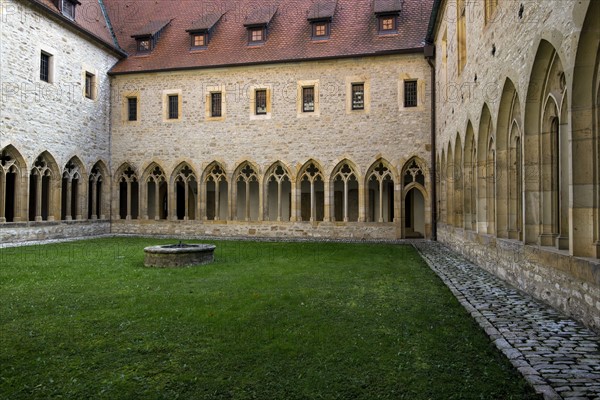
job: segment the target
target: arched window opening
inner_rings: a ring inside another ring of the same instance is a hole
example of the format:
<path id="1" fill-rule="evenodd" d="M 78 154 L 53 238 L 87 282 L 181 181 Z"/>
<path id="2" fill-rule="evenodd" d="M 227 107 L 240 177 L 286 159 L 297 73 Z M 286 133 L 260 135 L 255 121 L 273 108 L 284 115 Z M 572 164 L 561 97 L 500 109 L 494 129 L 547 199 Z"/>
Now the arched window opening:
<path id="1" fill-rule="evenodd" d="M 518 128 L 515 123 L 513 127 L 513 138 L 510 143 L 509 158 L 509 217 L 508 221 L 509 223 L 508 238 L 513 239 L 522 240 L 522 185 L 522 166 L 521 139 L 518 133 Z"/>
<path id="2" fill-rule="evenodd" d="M 259 219 L 259 209 L 260 197 L 258 175 L 255 169 L 250 164 L 246 162 L 239 168 L 235 179 L 237 192 L 236 203 L 236 216 L 238 220 L 251 221 L 255 221 Z"/>
<path id="3" fill-rule="evenodd" d="M 380 161 L 372 167 L 367 175 L 368 189 L 368 211 L 367 213 L 368 221 L 375 222 L 394 222 L 394 182 L 392 173 L 387 163 Z"/>
<path id="4" fill-rule="evenodd" d="M 175 194 L 176 216 L 178 220 L 192 220 L 196 219 L 196 215 L 198 186 L 196 177 L 189 165 L 185 164 L 177 170 L 175 178 Z"/>
<path id="5" fill-rule="evenodd" d="M 354 221 L 358 221 L 359 207 L 359 198 L 358 191 L 359 187 L 356 173 L 349 163 L 345 162 L 340 165 L 334 172 L 332 180 L 334 192 L 334 215 L 335 221 L 341 221 L 345 222 Z"/>
<path id="6" fill-rule="evenodd" d="M 29 191 L 30 195 L 29 202 L 29 221 L 43 221 L 54 220 L 54 214 L 52 208 L 54 204 L 52 197 L 53 183 L 53 178 L 54 174 L 50 166 L 49 160 L 42 154 L 35 161 L 30 174 L 30 186 Z"/>
<path id="7" fill-rule="evenodd" d="M 285 221 L 290 221 L 291 211 L 291 181 L 289 175 L 284 167 L 279 163 L 270 168 L 266 175 L 267 189 L 267 208 L 266 219 L 268 220 Z"/>
<path id="8" fill-rule="evenodd" d="M 138 178 L 134 170 L 129 166 L 120 174 L 119 183 L 119 217 L 126 220 L 137 219 L 139 218 L 139 183 Z"/>
<path id="9" fill-rule="evenodd" d="M 95 165 L 92 169 L 90 173 L 88 187 L 88 219 L 96 220 L 97 219 L 104 219 L 102 203 L 104 201 L 103 186 L 103 182 L 104 178 L 98 165 Z"/>
<path id="10" fill-rule="evenodd" d="M 490 138 L 487 155 L 486 164 L 486 204 L 486 216 L 487 234 L 495 234 L 495 220 L 496 216 L 495 212 L 496 190 L 496 173 L 495 175 L 496 158 L 494 140 Z"/>
<path id="11" fill-rule="evenodd" d="M 146 180 L 147 190 L 147 212 L 146 219 L 150 219 L 159 220 L 168 218 L 168 187 L 165 175 L 163 171 L 159 166 L 154 166 Z"/>
<path id="12" fill-rule="evenodd" d="M 81 211 L 82 207 L 82 198 L 80 198 L 81 190 L 81 171 L 79 166 L 72 160 L 65 165 L 64 171 L 62 176 L 61 219 L 66 221 L 73 220 L 82 219 L 82 215 Z"/>
<path id="13" fill-rule="evenodd" d="M 320 169 L 312 162 L 304 168 L 300 176 L 301 188 L 301 221 L 323 221 L 324 217 L 324 196 L 325 192 L 323 175 Z"/>
<path id="14" fill-rule="evenodd" d="M 228 183 L 226 175 L 221 165 L 216 164 L 210 167 L 209 167 L 205 182 L 206 184 L 206 218 L 209 220 L 226 220 L 229 218 L 227 209 L 228 201 Z"/>
<path id="15" fill-rule="evenodd" d="M 5 148 L 0 153 L 0 223 L 15 222 L 20 219 L 20 213 L 18 209 L 21 180 L 21 166 L 15 155 L 11 154 L 9 150 Z"/>
<path id="16" fill-rule="evenodd" d="M 404 211 L 405 209 L 405 238 L 423 238 L 425 235 L 425 200 L 421 191 L 416 188 L 412 188 L 407 192 L 404 200 L 405 204 Z"/>

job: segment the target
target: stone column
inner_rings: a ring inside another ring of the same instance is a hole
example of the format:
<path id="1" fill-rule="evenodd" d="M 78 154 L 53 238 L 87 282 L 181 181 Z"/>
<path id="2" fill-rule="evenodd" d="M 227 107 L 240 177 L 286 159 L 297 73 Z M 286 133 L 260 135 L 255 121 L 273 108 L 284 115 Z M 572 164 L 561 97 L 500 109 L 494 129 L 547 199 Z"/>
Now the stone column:
<path id="1" fill-rule="evenodd" d="M 384 222 L 383 213 L 383 180 L 380 180 L 379 183 L 379 222 Z"/>
<path id="2" fill-rule="evenodd" d="M 246 196 L 245 201 L 246 199 L 245 210 L 245 221 L 249 221 L 250 219 L 250 183 L 247 179 L 245 182 L 245 188 Z M 260 211 L 260 206 L 259 209 Z"/>
<path id="3" fill-rule="evenodd" d="M 189 182 L 184 182 L 184 197 L 185 195 L 184 203 L 185 201 L 184 208 L 185 206 L 184 215 L 184 220 L 189 220 Z"/>
<path id="4" fill-rule="evenodd" d="M 215 212 L 214 219 L 215 221 L 220 220 L 220 181 L 215 181 Z"/>
<path id="5" fill-rule="evenodd" d="M 90 183 L 90 187 L 89 194 L 91 198 L 91 216 L 92 220 L 98 220 L 97 207 L 96 187 L 96 183 L 94 179 L 92 179 Z"/>
<path id="6" fill-rule="evenodd" d="M 155 202 L 154 207 L 155 215 L 154 219 L 156 220 L 160 220 L 160 210 L 161 208 L 159 202 L 160 204 L 159 193 L 159 186 L 160 188 L 159 182 L 155 180 L 154 182 L 155 186 L 155 194 L 154 192 Z"/>
<path id="7" fill-rule="evenodd" d="M 6 173 L 4 172 L 0 172 L 0 223 L 5 223 L 6 221 L 5 213 L 6 201 Z"/>
<path id="8" fill-rule="evenodd" d="M 325 180 L 324 183 L 324 222 L 330 222 L 331 220 L 331 195 L 330 180 Z"/>
<path id="9" fill-rule="evenodd" d="M 66 191 L 66 199 L 65 197 L 66 203 L 66 207 L 65 205 L 66 210 L 66 214 L 65 219 L 68 221 L 72 220 L 72 180 L 69 176 L 69 178 L 67 178 Z"/>
<path id="10" fill-rule="evenodd" d="M 132 218 L 131 212 L 132 206 L 132 195 L 131 190 L 132 190 L 131 186 L 131 181 L 127 179 L 126 185 L 127 189 L 127 193 L 126 208 L 127 208 L 126 213 L 126 220 L 131 220 Z M 139 198 L 139 194 L 138 192 L 138 196 Z"/>
<path id="11" fill-rule="evenodd" d="M 277 220 L 279 222 L 281 222 L 282 218 L 282 182 L 280 181 L 277 182 L 278 192 L 278 201 Z"/>
<path id="12" fill-rule="evenodd" d="M 343 220 L 344 222 L 348 222 L 348 181 L 344 179 L 344 190 L 343 197 L 344 197 L 343 201 L 344 205 L 343 206 Z M 359 195 L 359 202 L 360 200 L 360 193 Z M 360 205 L 359 208 L 360 210 Z"/>
<path id="13" fill-rule="evenodd" d="M 314 180 L 310 180 L 310 218 L 309 218 L 311 222 L 314 222 L 316 217 L 316 202 L 315 195 Z"/>
<path id="14" fill-rule="evenodd" d="M 366 195 L 365 193 L 368 189 L 357 180 L 358 188 L 358 221 L 361 222 L 365 222 L 366 220 L 366 208 L 365 203 Z"/>

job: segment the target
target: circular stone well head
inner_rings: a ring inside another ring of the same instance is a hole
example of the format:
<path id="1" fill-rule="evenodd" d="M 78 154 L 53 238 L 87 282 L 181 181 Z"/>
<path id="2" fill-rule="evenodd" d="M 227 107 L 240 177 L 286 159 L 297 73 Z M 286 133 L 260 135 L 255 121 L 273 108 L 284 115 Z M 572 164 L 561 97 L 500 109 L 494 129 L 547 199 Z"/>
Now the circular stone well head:
<path id="1" fill-rule="evenodd" d="M 169 268 L 174 268 L 185 267 L 208 264 L 214 261 L 214 251 L 217 246 L 206 244 L 184 244 L 180 243 L 176 245 L 167 245 L 153 246 L 144 248 L 145 255 L 144 264 L 146 267 Z"/>

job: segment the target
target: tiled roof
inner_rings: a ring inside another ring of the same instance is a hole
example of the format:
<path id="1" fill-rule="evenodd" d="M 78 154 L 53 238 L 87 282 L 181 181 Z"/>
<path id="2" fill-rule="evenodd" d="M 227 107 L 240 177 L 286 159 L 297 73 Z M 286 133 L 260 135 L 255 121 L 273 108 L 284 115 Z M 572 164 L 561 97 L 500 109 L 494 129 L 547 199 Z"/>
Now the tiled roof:
<path id="1" fill-rule="evenodd" d="M 224 14 L 224 12 L 216 12 L 214 13 L 209 13 L 202 16 L 196 21 L 192 25 L 192 26 L 185 31 L 189 32 L 193 32 L 208 31 L 213 28 L 213 27 L 221 18 Z"/>
<path id="2" fill-rule="evenodd" d="M 130 36 L 136 38 L 154 35 L 165 27 L 171 20 L 160 20 L 158 21 L 150 21 L 136 32 Z"/>
<path id="3" fill-rule="evenodd" d="M 198 68 L 321 59 L 378 54 L 423 48 L 433 0 L 404 0 L 402 11 L 398 18 L 398 34 L 379 35 L 374 0 L 338 0 L 328 40 L 311 41 L 311 25 L 307 20 L 315 1 L 306 0 L 176 0 L 131 1 L 117 0 L 103 0 L 108 10 L 114 31 L 122 48 L 129 53 L 129 57 L 120 61 L 110 72 L 115 74 L 147 71 Z M 136 56 L 136 42 L 131 36 L 150 21 L 173 19 L 150 54 Z M 188 31 L 202 16 L 214 13 L 225 13 L 213 30 L 207 49 L 199 51 L 190 51 L 190 39 Z M 248 47 L 247 16 L 260 9 L 265 10 L 278 10 L 269 23 L 268 38 L 263 45 Z"/>
<path id="4" fill-rule="evenodd" d="M 329 19 L 333 18 L 336 8 L 337 0 L 317 0 L 312 5 L 309 10 L 307 20 L 316 20 Z"/>
<path id="5" fill-rule="evenodd" d="M 110 27 L 105 18 L 99 0 L 79 0 L 79 4 L 76 8 L 75 19 L 72 23 L 79 28 L 84 30 L 105 44 L 118 50 L 113 37 L 110 31 Z M 58 15 L 62 15 L 58 7 L 58 0 L 28 0 L 38 5 L 48 11 Z"/>

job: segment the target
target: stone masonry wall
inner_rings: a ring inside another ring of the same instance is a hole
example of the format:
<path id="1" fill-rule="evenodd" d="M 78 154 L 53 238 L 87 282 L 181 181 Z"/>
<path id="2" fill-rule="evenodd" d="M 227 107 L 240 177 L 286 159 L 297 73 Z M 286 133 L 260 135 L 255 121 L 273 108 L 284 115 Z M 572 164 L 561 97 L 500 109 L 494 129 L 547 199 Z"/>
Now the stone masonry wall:
<path id="1" fill-rule="evenodd" d="M 117 61 L 117 57 L 106 49 L 84 37 L 66 24 L 39 12 L 25 2 L 13 0 L 4 0 L 2 6 L 2 23 L 0 27 L 1 49 L 0 66 L 1 93 L 0 112 L 0 149 L 11 144 L 21 153 L 29 170 L 37 156 L 46 150 L 52 155 L 61 170 L 71 157 L 76 156 L 80 158 L 88 172 L 99 159 L 109 166 L 109 119 L 110 81 L 107 72 Z M 40 80 L 40 55 L 42 51 L 52 55 L 52 84 Z M 92 100 L 84 97 L 84 84 L 85 70 L 96 76 L 96 99 Z"/>

